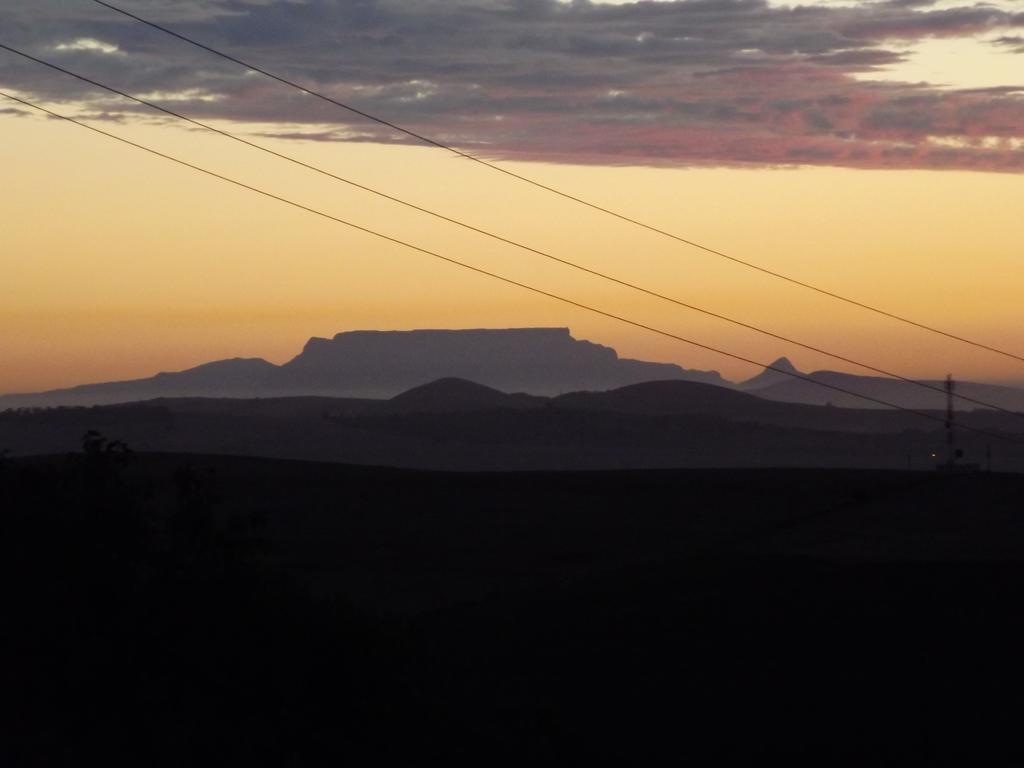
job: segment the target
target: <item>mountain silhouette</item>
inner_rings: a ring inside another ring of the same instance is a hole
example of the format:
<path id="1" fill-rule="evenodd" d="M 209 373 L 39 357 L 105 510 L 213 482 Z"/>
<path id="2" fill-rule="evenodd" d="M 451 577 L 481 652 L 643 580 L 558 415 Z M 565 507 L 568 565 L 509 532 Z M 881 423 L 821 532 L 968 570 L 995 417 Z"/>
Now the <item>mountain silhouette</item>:
<path id="1" fill-rule="evenodd" d="M 0 445 L 14 456 L 58 454 L 74 450 L 89 429 L 116 436 L 140 452 L 181 452 L 281 458 L 380 466 L 467 471 L 761 466 L 931 468 L 945 443 L 942 411 L 932 411 L 930 422 L 911 412 L 888 409 L 851 409 L 771 401 L 746 393 L 696 382 L 676 381 L 647 382 L 605 392 L 576 392 L 552 398 L 523 394 L 508 394 L 465 380 L 449 378 L 415 388 L 388 400 L 315 397 L 258 398 L 181 398 L 97 407 L 42 409 L 0 413 Z M 1024 467 L 1024 453 L 1018 440 L 989 446 L 990 437 L 962 430 L 957 441 L 967 460 L 981 462 L 994 447 L 996 468 L 1017 471 Z M 960 426 L 1024 435 L 1024 421 L 995 411 L 975 411 L 959 417 Z"/>
<path id="2" fill-rule="evenodd" d="M 901 380 L 880 377 L 862 376 L 832 371 L 818 371 L 803 375 L 811 380 L 790 379 L 769 384 L 750 391 L 762 398 L 777 401 L 818 405 L 830 405 L 841 408 L 886 408 L 880 404 L 867 401 L 857 395 L 878 399 L 899 407 L 920 410 L 942 410 L 947 406 L 943 380 L 920 380 L 937 391 L 930 391 Z M 1001 386 L 963 381 L 957 381 L 956 394 L 1015 411 L 1024 412 L 1024 390 Z M 961 412 L 985 408 L 965 400 L 954 400 L 954 407 Z M 813 382 L 840 388 L 856 394 L 848 394 L 821 386 Z"/>
<path id="3" fill-rule="evenodd" d="M 661 414 L 696 414 L 733 417 L 746 411 L 762 413 L 779 409 L 779 404 L 766 402 L 754 396 L 722 387 L 694 382 L 674 381 L 656 381 L 636 384 L 603 392 L 573 392 L 553 398 L 552 405 L 557 407 L 582 410 L 599 410 L 626 413 L 656 415 Z"/>
<path id="4" fill-rule="evenodd" d="M 222 397 L 249 398 L 288 394 L 276 388 L 278 366 L 259 358 L 234 358 L 209 363 L 179 372 L 162 372 L 150 378 L 90 384 L 35 394 L 0 395 L 0 408 L 100 405 L 139 401 L 163 397 L 171 398 L 188 397 Z"/>
<path id="5" fill-rule="evenodd" d="M 382 403 L 376 412 L 392 415 L 419 413 L 468 413 L 479 411 L 507 409 L 522 410 L 543 407 L 548 402 L 546 398 L 522 393 L 510 394 L 463 379 L 445 378 L 412 389 Z"/>
<path id="6" fill-rule="evenodd" d="M 794 377 L 782 371 L 797 375 L 804 375 L 785 357 L 780 357 L 759 374 L 736 385 L 742 390 L 752 390 L 759 389 L 779 383 L 793 381 Z"/>
<path id="7" fill-rule="evenodd" d="M 739 390 L 753 394 L 762 399 L 809 405 L 829 405 L 840 408 L 863 409 L 885 409 L 884 405 L 864 398 L 884 401 L 898 407 L 919 410 L 943 410 L 947 406 L 943 380 L 917 380 L 933 388 L 932 392 L 903 380 L 877 376 L 864 376 L 841 372 L 824 370 L 808 373 L 800 371 L 785 357 L 781 357 L 757 375 L 736 385 Z M 959 380 L 956 384 L 956 394 L 1014 411 L 1024 412 L 1024 389 Z M 954 399 L 954 406 L 958 411 L 984 410 L 984 406 L 961 399 Z M 800 376 L 786 375 L 783 371 Z M 844 393 L 835 388 L 849 391 Z"/>
<path id="8" fill-rule="evenodd" d="M 572 337 L 568 328 L 384 331 L 352 331 L 325 338 L 310 338 L 299 355 L 280 366 L 259 358 L 219 360 L 179 372 L 161 373 L 149 378 L 86 385 L 34 394 L 0 396 L 0 411 L 10 408 L 107 405 L 165 398 L 236 398 L 241 399 L 314 397 L 383 400 L 431 383 L 454 378 L 503 393 L 515 392 L 548 397 L 578 393 L 564 404 L 569 408 L 586 396 L 580 392 L 607 392 L 642 383 L 687 382 L 713 386 L 713 391 L 688 391 L 685 400 L 669 387 L 663 395 L 678 400 L 657 404 L 652 400 L 642 407 L 696 413 L 703 407 L 722 414 L 718 406 L 737 408 L 734 417 L 749 412 L 751 401 L 726 395 L 744 393 L 766 400 L 860 410 L 886 407 L 855 395 L 860 395 L 914 410 L 944 410 L 943 381 L 926 381 L 936 392 L 895 379 L 828 371 L 803 373 L 784 356 L 750 379 L 733 385 L 714 371 L 688 370 L 677 365 L 620 358 L 613 348 Z M 390 406 L 397 410 L 415 405 L 428 411 L 450 408 L 444 402 L 487 402 L 480 391 L 448 384 Z M 1024 413 L 1024 389 L 969 382 L 957 382 L 957 394 Z M 642 405 L 633 398 L 657 397 L 653 388 L 619 394 L 602 402 L 635 410 Z M 983 406 L 957 399 L 958 411 L 979 410 Z M 528 401 L 513 402 L 506 399 L 502 407 L 522 408 Z"/>
<path id="9" fill-rule="evenodd" d="M 760 390 L 748 392 L 685 381 L 663 381 L 642 383 L 604 392 L 581 392 L 562 395 L 551 400 L 551 407 L 587 411 L 603 411 L 634 415 L 697 416 L 751 424 L 776 426 L 802 430 L 820 430 L 855 433 L 895 433 L 907 430 L 927 430 L 933 428 L 917 414 L 901 410 L 863 407 L 862 399 L 850 397 L 848 405 L 862 407 L 822 407 L 825 403 L 813 404 L 764 398 Z M 1024 427 L 1024 421 L 991 410 L 979 411 L 962 418 L 964 424 L 971 424 L 982 429 L 1001 429 L 1017 431 Z M 935 417 L 942 415 L 942 408 L 932 409 Z"/>
<path id="10" fill-rule="evenodd" d="M 280 366 L 261 359 L 237 359 L 216 361 L 181 372 L 159 374 L 151 378 L 86 385 L 34 394 L 0 396 L 0 409 L 22 407 L 103 405 L 163 398 L 208 397 L 247 398 L 305 396 L 387 398 L 442 378 L 461 378 L 506 392 L 523 392 L 536 395 L 554 395 L 577 390 L 602 390 L 650 380 L 679 379 L 731 387 L 717 372 L 687 370 L 676 365 L 619 358 L 615 349 L 572 337 L 568 328 L 384 331 L 355 331 L 336 334 L 332 339 L 311 338 L 298 356 Z"/>
<path id="11" fill-rule="evenodd" d="M 324 394 L 342 387 L 349 396 L 390 397 L 416 386 L 443 378 L 462 378 L 506 392 L 523 392 L 539 395 L 553 395 L 581 389 L 608 389 L 649 380 L 684 379 L 728 386 L 717 372 L 689 371 L 676 365 L 621 359 L 612 348 L 573 338 L 568 328 L 387 331 L 359 331 L 336 334 L 332 339 L 312 338 L 298 356 L 281 367 L 284 380 Z"/>

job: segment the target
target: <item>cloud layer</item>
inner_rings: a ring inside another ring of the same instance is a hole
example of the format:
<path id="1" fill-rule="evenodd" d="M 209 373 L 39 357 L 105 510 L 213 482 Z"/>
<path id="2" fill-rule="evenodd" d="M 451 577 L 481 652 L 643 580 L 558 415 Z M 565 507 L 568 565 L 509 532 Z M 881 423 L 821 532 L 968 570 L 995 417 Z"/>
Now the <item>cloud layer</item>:
<path id="1" fill-rule="evenodd" d="M 612 5 L 552 0 L 191 0 L 171 2 L 124 0 L 128 8 L 383 117 L 489 157 L 611 164 L 734 165 L 820 164 L 872 168 L 942 168 L 1024 171 L 1024 13 L 982 4 L 935 8 L 928 0 L 888 0 L 844 7 L 779 7 L 762 0 L 693 0 Z M 282 126 L 275 135 L 329 141 L 401 141 L 401 137 L 198 51 L 91 3 L 38 0 L 0 9 L 0 40 L 131 92 L 161 101 L 194 116 Z M 1001 50 L 1021 55 L 1021 81 L 1000 87 L 968 90 L 909 83 L 872 82 L 863 75 L 899 62 L 908 41 L 983 36 Z M 0 51 L 0 85 L 51 100 L 72 101 L 107 119 L 133 112 L 132 107 Z"/>

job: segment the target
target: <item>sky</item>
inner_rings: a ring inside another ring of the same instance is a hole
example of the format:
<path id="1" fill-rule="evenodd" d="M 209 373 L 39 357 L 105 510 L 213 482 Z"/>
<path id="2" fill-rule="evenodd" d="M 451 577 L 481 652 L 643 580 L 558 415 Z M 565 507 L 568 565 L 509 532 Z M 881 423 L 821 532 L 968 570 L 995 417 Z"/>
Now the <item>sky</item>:
<path id="1" fill-rule="evenodd" d="M 1022 354 L 1020 214 L 1024 188 L 1024 2 L 888 1 L 791 3 L 742 0 L 625 3 L 546 0 L 186 0 L 124 0 L 124 7 L 354 105 L 550 185 L 730 254 L 934 326 Z M 200 175 L 0 98 L 0 392 L 30 391 L 176 370 L 226 356 L 289 360 L 310 336 L 363 328 L 568 326 L 576 337 L 610 344 L 623 355 L 718 371 L 735 380 L 757 373 L 752 366 L 507 286 Z M 150 30 L 88 0 L 11 0 L 0 7 L 0 42 L 383 191 L 675 298 L 904 375 L 1024 382 L 1024 365 L 885 320 L 630 226 L 406 138 Z M 623 289 L 410 211 L 140 107 L 0 50 L 0 89 L 178 157 L 436 252 L 764 363 L 786 355 L 804 370 L 857 368 Z"/>

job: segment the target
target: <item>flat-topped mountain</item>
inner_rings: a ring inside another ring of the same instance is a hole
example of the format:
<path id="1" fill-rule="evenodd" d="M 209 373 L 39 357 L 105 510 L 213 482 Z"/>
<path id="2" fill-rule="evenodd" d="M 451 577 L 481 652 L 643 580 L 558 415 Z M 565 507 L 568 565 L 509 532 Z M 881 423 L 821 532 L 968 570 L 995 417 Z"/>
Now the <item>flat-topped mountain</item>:
<path id="1" fill-rule="evenodd" d="M 280 368 L 285 380 L 323 392 L 332 391 L 341 384 L 352 396 L 389 397 L 425 383 L 444 378 L 464 379 L 506 392 L 552 395 L 581 389 L 604 390 L 649 380 L 680 379 L 729 386 L 716 372 L 691 371 L 672 364 L 655 363 L 619 358 L 615 349 L 572 337 L 569 328 L 385 331 L 357 331 L 337 334 L 333 339 L 312 338 L 300 355 Z"/>
<path id="2" fill-rule="evenodd" d="M 382 331 L 355 331 L 336 334 L 332 339 L 311 338 L 297 357 L 279 366 L 261 359 L 237 359 L 217 361 L 179 372 L 159 374 L 151 378 L 87 385 L 41 393 L 0 396 L 0 409 L 23 407 L 114 404 L 166 397 L 214 397 L 247 398 L 309 396 L 389 398 L 413 388 L 444 378 L 460 378 L 499 390 L 549 396 L 580 390 L 605 390 L 650 380 L 686 380 L 731 387 L 717 372 L 687 370 L 679 366 L 620 358 L 613 348 L 573 338 L 568 328 Z"/>

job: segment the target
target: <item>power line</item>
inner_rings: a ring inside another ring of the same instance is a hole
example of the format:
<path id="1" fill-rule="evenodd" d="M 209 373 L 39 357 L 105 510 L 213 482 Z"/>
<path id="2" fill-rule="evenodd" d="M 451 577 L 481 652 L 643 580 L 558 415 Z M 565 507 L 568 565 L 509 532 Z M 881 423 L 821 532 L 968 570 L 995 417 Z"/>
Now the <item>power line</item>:
<path id="1" fill-rule="evenodd" d="M 1024 356 L 988 345 L 880 308 L 728 254 L 719 250 L 673 233 L 510 170 L 445 143 L 372 114 L 229 54 L 121 8 L 103 0 L 91 0 L 99 5 L 210 53 L 361 117 L 396 131 L 425 144 L 441 149 L 542 190 L 662 236 L 775 278 L 887 318 L 1008 358 L 1024 363 Z"/>
<path id="2" fill-rule="evenodd" d="M 75 118 L 61 114 L 25 99 L 0 91 L 1 96 L 50 116 L 76 125 L 97 134 L 200 173 L 281 203 L 450 264 L 586 311 L 720 355 L 863 400 L 945 424 L 944 417 L 908 408 L 850 390 L 797 373 L 698 342 L 662 329 L 574 300 L 455 259 L 352 222 L 226 176 L 95 127 Z M 963 425 L 962 429 L 997 439 L 1017 443 L 1016 439 L 1006 435 Z"/>
<path id="3" fill-rule="evenodd" d="M 0 42 L 0 50 L 4 50 L 93 86 L 265 153 L 398 204 L 577 270 L 644 294 L 802 348 L 945 396 L 945 389 L 920 381 L 810 345 L 765 329 L 680 300 L 521 243 L 380 191 L 272 149 L 150 101 L 113 87 Z M 1001 406 L 961 394 L 955 394 L 959 400 L 1023 418 L 1023 414 Z"/>

